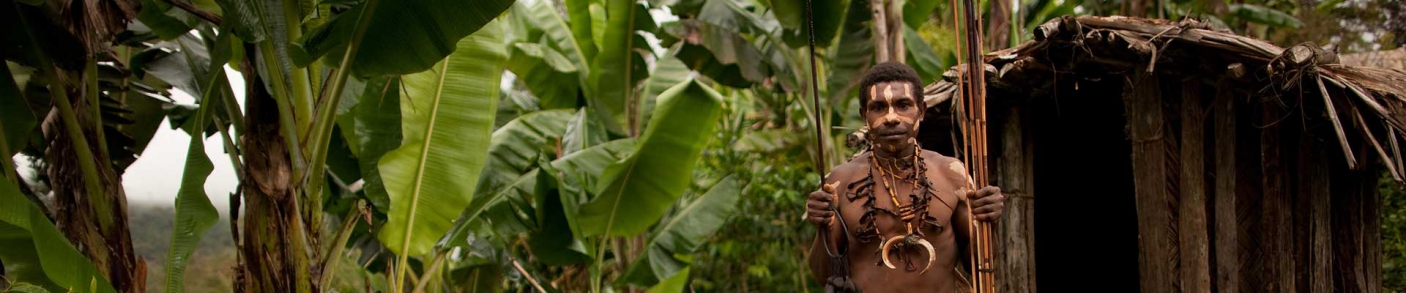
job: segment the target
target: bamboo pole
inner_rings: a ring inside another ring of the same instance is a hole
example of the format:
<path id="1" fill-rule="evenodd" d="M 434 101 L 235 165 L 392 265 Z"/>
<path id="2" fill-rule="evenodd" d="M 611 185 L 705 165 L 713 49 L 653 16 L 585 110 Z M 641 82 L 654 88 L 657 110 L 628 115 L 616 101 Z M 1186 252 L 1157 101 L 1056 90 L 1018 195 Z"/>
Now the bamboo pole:
<path id="1" fill-rule="evenodd" d="M 967 163 L 972 174 L 971 190 L 977 190 L 989 184 L 987 163 L 988 159 L 986 120 L 984 65 L 981 54 L 982 34 L 980 15 L 976 11 L 976 6 L 973 0 L 963 0 L 962 10 L 963 30 L 958 43 L 965 53 L 964 60 L 967 67 L 965 79 L 961 82 L 966 109 L 967 138 Z M 977 220 L 973 218 L 971 244 L 973 248 L 973 292 L 982 293 L 995 292 L 996 285 L 992 244 L 994 239 L 990 222 Z M 968 214 L 971 215 L 971 205 L 968 204 Z"/>

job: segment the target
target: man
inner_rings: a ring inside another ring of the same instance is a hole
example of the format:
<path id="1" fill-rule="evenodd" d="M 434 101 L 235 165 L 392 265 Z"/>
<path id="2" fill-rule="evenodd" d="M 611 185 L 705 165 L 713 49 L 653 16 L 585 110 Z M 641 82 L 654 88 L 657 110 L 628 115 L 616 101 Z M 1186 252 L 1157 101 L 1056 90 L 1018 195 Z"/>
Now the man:
<path id="1" fill-rule="evenodd" d="M 959 285 L 955 267 L 960 259 L 965 264 L 969 258 L 970 220 L 989 221 L 999 218 L 1004 208 L 1004 198 L 997 187 L 988 186 L 974 192 L 964 166 L 959 160 L 919 148 L 915 139 L 926 108 L 922 95 L 922 84 L 916 72 L 905 64 L 889 62 L 872 67 L 861 80 L 860 112 L 870 130 L 866 134 L 872 148 L 834 169 L 826 178 L 822 189 L 811 193 L 807 202 L 807 220 L 830 232 L 825 240 L 818 234 L 810 250 L 809 266 L 817 279 L 845 289 L 856 289 L 866 292 L 956 292 Z M 850 283 L 843 282 L 827 254 L 827 250 L 844 252 L 842 261 L 847 263 Z M 836 221 L 830 206 L 837 204 L 843 223 Z"/>

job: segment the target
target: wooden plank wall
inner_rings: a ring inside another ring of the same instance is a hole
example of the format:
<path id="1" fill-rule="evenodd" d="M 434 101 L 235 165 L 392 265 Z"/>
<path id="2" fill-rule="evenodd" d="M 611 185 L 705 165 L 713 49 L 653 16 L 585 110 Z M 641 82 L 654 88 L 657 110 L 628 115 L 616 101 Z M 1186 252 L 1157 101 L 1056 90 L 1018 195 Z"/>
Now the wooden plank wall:
<path id="1" fill-rule="evenodd" d="M 1215 181 L 1213 230 L 1215 261 L 1215 284 L 1220 293 L 1237 293 L 1241 282 L 1238 272 L 1240 271 L 1238 234 L 1239 236 L 1236 195 L 1237 172 L 1236 157 L 1237 150 L 1236 143 L 1237 122 L 1235 109 L 1236 99 L 1232 91 L 1217 91 L 1215 98 L 1214 152 L 1215 162 Z"/>
<path id="2" fill-rule="evenodd" d="M 1296 121 L 1281 118 L 1286 117 L 1287 111 L 1279 108 L 1280 102 L 1270 100 L 1260 104 L 1262 113 L 1259 125 L 1263 126 L 1260 137 L 1263 198 L 1260 207 L 1262 213 L 1259 229 L 1263 262 L 1261 286 L 1265 292 L 1291 292 L 1295 288 L 1293 239 L 1291 214 L 1293 206 L 1291 198 L 1292 194 L 1288 186 L 1288 180 L 1293 180 L 1288 170 L 1293 167 L 1292 161 L 1286 163 L 1287 159 L 1295 153 L 1284 151 L 1287 142 L 1297 144 L 1297 141 L 1283 139 L 1293 129 L 1286 126 Z"/>
<path id="3" fill-rule="evenodd" d="M 1178 216 L 1181 284 L 1182 292 L 1210 292 L 1210 271 L 1207 221 L 1205 169 L 1204 114 L 1201 98 L 1201 86 L 1199 81 L 1183 81 L 1181 100 L 1181 147 L 1180 202 Z"/>
<path id="4" fill-rule="evenodd" d="M 997 222 L 998 238 L 996 245 L 999 261 L 996 268 L 1000 292 L 1025 293 L 1035 292 L 1034 196 L 1033 191 L 1033 145 L 1022 119 L 1022 110 L 1019 106 L 1008 110 L 1001 127 L 1001 140 L 996 164 L 997 182 L 1006 198 L 1006 211 L 1001 220 Z"/>
<path id="5" fill-rule="evenodd" d="M 1375 189 L 1377 166 L 1355 172 L 1334 158 L 1341 158 L 1336 142 L 1317 134 L 1331 130 L 1310 119 L 1300 119 L 1294 111 L 1314 111 L 1296 108 L 1299 101 L 1283 101 L 1260 97 L 1249 99 L 1232 91 L 1217 91 L 1211 99 L 1200 96 L 1208 91 L 1197 80 L 1180 84 L 1179 95 L 1166 96 L 1157 77 L 1138 75 L 1129 77 L 1122 99 L 1127 110 L 1138 215 L 1140 287 L 1142 292 L 1381 292 L 1379 199 Z M 1359 162 L 1373 162 L 1375 158 L 1359 156 Z"/>
<path id="6" fill-rule="evenodd" d="M 1132 156 L 1139 235 L 1139 279 L 1141 292 L 1175 292 L 1178 284 L 1177 259 L 1179 253 L 1176 242 L 1174 211 L 1169 208 L 1175 200 L 1168 191 L 1167 172 L 1176 166 L 1167 164 L 1167 138 L 1169 130 L 1164 117 L 1160 85 L 1157 77 L 1139 70 L 1129 77 L 1124 87 L 1123 99 L 1131 132 Z"/>

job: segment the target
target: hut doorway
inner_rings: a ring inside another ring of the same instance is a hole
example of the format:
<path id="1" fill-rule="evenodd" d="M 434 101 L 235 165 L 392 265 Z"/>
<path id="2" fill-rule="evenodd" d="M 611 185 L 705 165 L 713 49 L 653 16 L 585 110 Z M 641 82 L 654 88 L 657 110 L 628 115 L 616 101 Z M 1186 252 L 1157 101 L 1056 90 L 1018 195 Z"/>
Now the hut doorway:
<path id="1" fill-rule="evenodd" d="M 1071 85 L 1057 95 L 1033 98 L 1027 104 L 1025 129 L 1033 136 L 1033 192 L 1039 200 L 1035 201 L 1033 214 L 1036 262 L 1036 285 L 1042 291 L 1058 292 L 1087 290 L 1096 283 L 1101 292 L 1139 292 L 1138 227 L 1130 145 L 1126 128 L 1127 122 L 1121 96 L 1121 79 L 1111 78 L 1098 83 L 1083 82 L 1081 90 L 1075 91 Z M 1070 268 L 1095 268 L 1090 271 Z"/>

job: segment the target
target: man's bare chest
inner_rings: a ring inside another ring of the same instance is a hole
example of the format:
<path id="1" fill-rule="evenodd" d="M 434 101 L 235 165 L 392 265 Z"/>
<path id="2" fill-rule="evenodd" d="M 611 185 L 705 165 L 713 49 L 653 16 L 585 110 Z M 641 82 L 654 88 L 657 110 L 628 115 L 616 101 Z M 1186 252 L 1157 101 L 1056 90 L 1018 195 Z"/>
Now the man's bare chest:
<path id="1" fill-rule="evenodd" d="M 862 242 L 877 239 L 886 239 L 894 236 L 916 234 L 923 236 L 931 236 L 949 229 L 958 204 L 957 187 L 940 175 L 940 169 L 929 166 L 920 170 L 901 170 L 897 172 L 884 172 L 873 167 L 867 176 L 861 176 L 843 184 L 838 196 L 840 200 L 840 212 L 847 225 L 847 232 Z M 924 176 L 913 176 L 911 172 L 921 172 Z"/>

